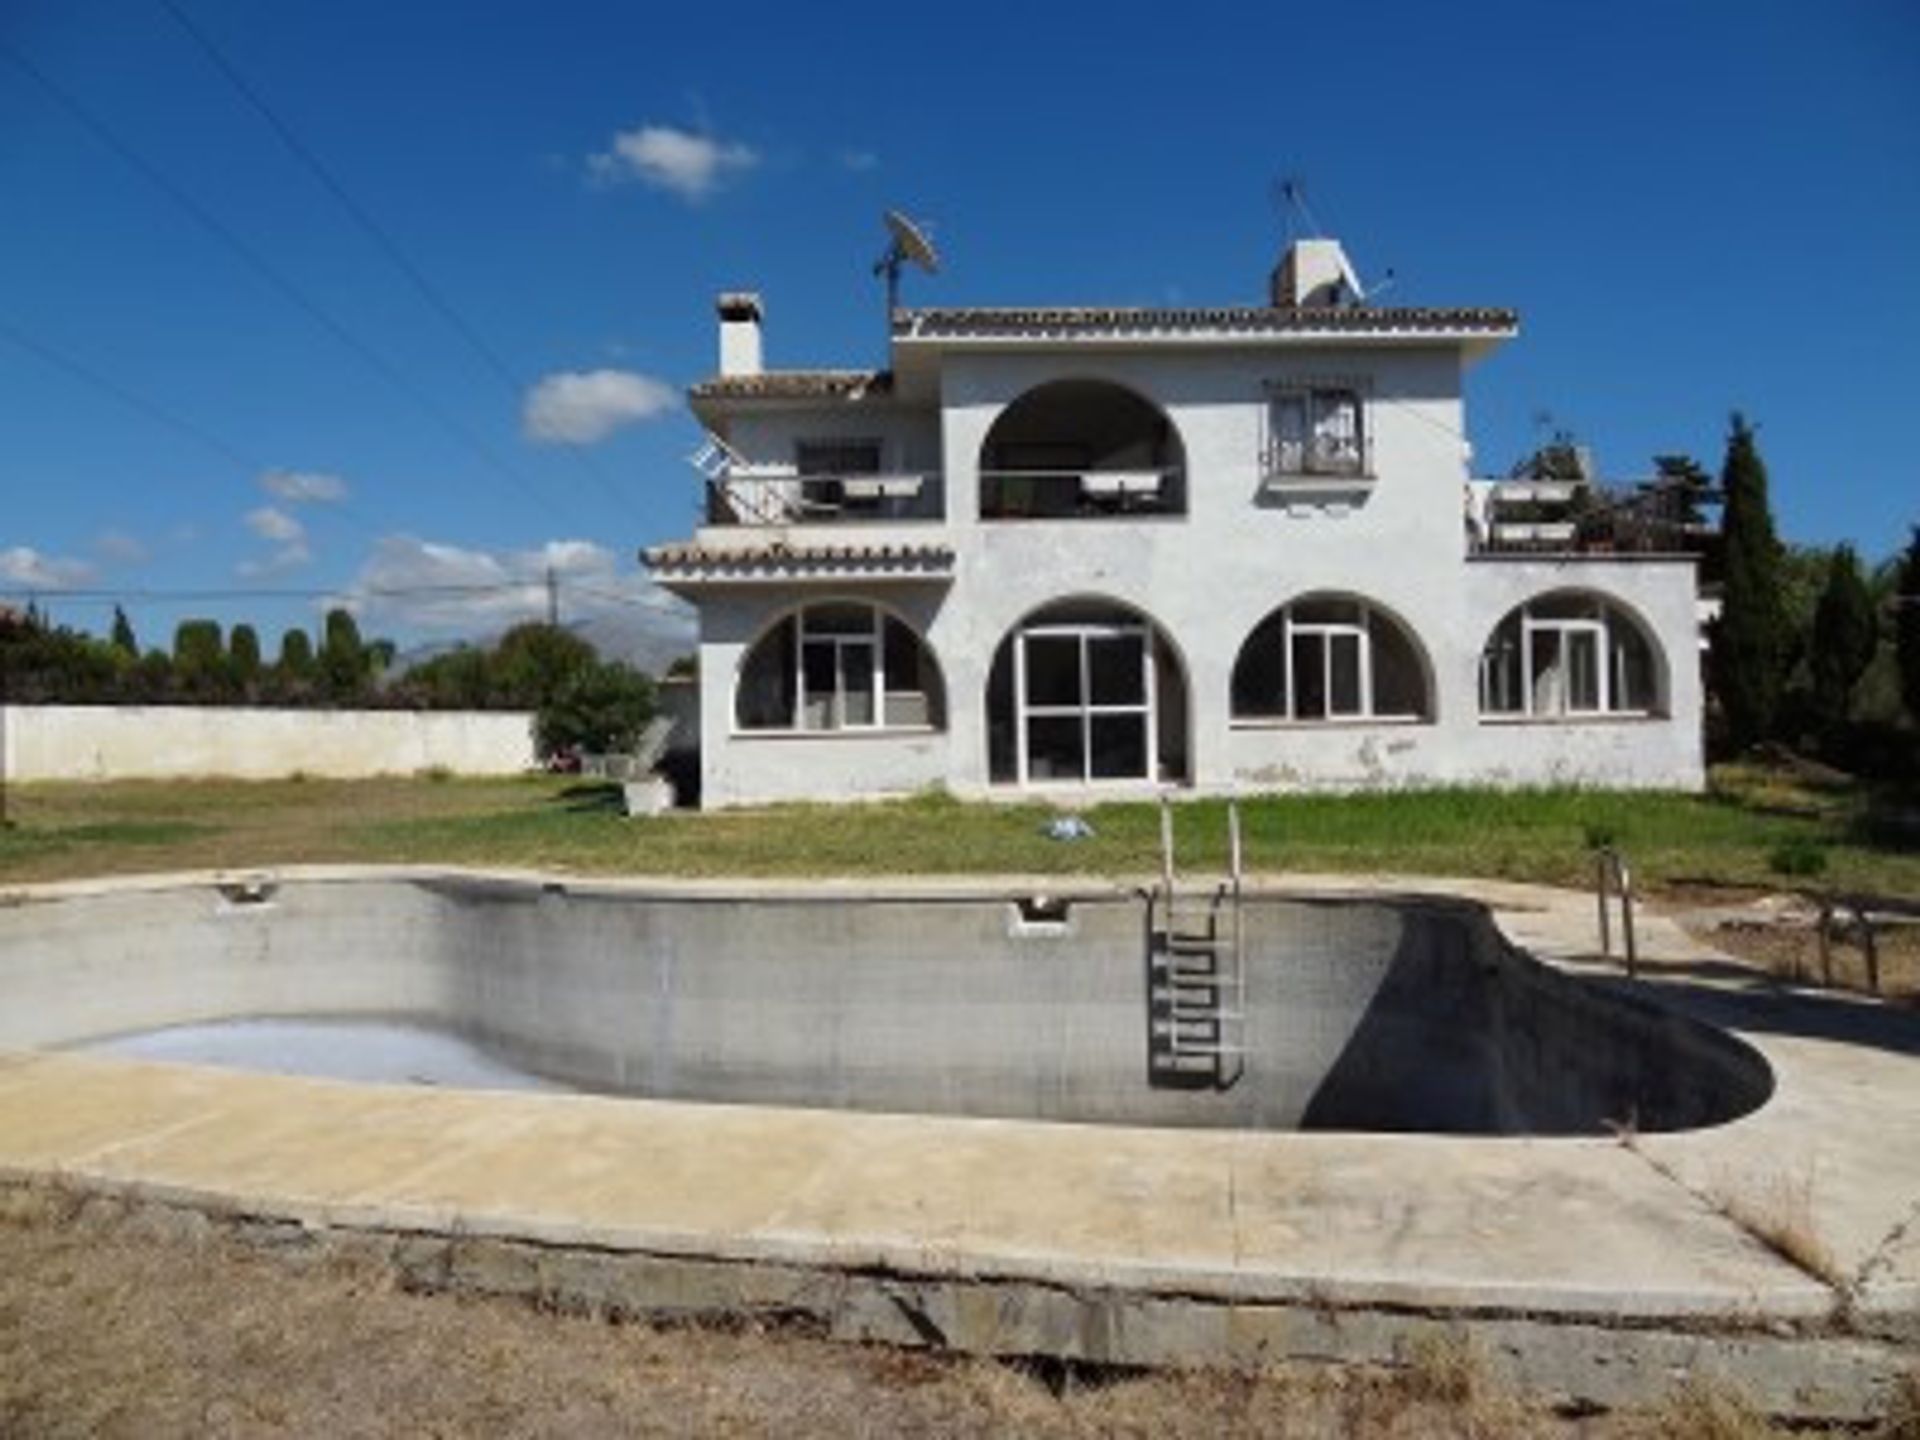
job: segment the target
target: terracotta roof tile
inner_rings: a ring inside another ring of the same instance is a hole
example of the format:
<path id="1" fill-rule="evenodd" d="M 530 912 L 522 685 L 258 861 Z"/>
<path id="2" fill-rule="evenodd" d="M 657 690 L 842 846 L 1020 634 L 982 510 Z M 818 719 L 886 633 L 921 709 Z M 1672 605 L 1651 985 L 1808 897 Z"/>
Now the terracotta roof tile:
<path id="1" fill-rule="evenodd" d="M 871 394 L 886 394 L 892 391 L 892 375 L 885 370 L 766 370 L 757 374 L 716 376 L 691 386 L 690 394 L 694 399 L 715 398 L 760 398 L 771 399 L 840 397 L 855 399 Z"/>
<path id="2" fill-rule="evenodd" d="M 692 578 L 798 572 L 835 573 L 850 571 L 882 571 L 892 574 L 942 575 L 950 572 L 955 552 L 950 545 L 890 543 L 800 544 L 776 539 L 751 544 L 708 546 L 695 543 L 654 546 L 642 551 L 641 559 L 664 578 Z"/>
<path id="3" fill-rule="evenodd" d="M 1344 334 L 1501 333 L 1517 328 L 1518 316 L 1512 309 L 1480 307 L 1246 307 L 1162 308 L 1120 307 L 934 308 L 896 311 L 892 328 L 896 338 L 965 338 L 974 336 L 1107 334 L 1142 335 L 1224 331 L 1251 334 L 1316 333 Z"/>

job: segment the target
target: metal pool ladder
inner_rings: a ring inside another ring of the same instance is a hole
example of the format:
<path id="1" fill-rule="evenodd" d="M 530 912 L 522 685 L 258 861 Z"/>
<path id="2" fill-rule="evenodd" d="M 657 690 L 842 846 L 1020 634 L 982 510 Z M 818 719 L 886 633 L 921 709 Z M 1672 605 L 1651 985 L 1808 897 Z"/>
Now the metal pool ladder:
<path id="1" fill-rule="evenodd" d="M 1227 1090 L 1239 1081 L 1245 1069 L 1246 987 L 1242 901 L 1242 850 L 1238 800 L 1228 801 L 1229 876 L 1213 887 L 1182 889 L 1176 879 L 1171 805 L 1163 795 L 1160 813 L 1161 876 L 1149 899 L 1148 1059 L 1150 1084 L 1161 1087 Z"/>

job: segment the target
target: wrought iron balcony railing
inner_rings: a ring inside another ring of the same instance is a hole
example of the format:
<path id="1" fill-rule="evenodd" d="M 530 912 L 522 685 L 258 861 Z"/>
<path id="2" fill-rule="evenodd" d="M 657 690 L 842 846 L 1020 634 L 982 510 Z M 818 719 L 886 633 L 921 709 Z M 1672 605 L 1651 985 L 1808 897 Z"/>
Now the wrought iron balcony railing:
<path id="1" fill-rule="evenodd" d="M 778 526 L 812 523 L 939 521 L 945 516 L 942 477 L 935 473 L 905 473 L 848 475 L 744 474 L 730 467 L 708 479 L 706 493 L 706 523 L 711 525 Z"/>

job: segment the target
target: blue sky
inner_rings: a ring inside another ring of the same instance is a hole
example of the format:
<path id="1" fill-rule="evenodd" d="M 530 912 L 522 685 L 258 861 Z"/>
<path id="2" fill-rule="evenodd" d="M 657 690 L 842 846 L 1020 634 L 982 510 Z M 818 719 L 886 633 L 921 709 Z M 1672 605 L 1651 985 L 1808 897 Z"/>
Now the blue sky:
<path id="1" fill-rule="evenodd" d="M 873 364 L 882 361 L 879 211 L 896 205 L 932 221 L 947 268 L 906 282 L 909 304 L 1255 302 L 1285 231 L 1271 194 L 1276 175 L 1302 175 L 1321 226 L 1345 240 L 1364 277 L 1395 270 L 1394 302 L 1516 306 L 1522 337 L 1472 373 L 1468 421 L 1482 472 L 1501 472 L 1552 425 L 1591 443 L 1610 476 L 1644 473 L 1654 452 L 1688 451 L 1717 468 L 1730 409 L 1757 420 L 1785 535 L 1890 554 L 1920 508 L 1920 6 L 1903 0 L 1361 6 L 654 6 L 170 0 L 384 237 L 369 236 L 161 0 L 0 0 L 0 592 L 82 588 L 124 595 L 143 640 L 163 643 L 182 615 L 310 624 L 309 595 L 159 599 L 155 593 L 509 584 L 559 564 L 570 608 L 642 602 L 636 547 L 687 533 L 694 520 L 693 425 L 676 394 L 713 367 L 713 292 L 743 285 L 766 295 L 770 364 Z M 407 640 L 491 629 L 532 602 L 523 592 L 468 591 L 367 600 L 369 627 Z M 56 617 L 104 629 L 105 603 L 52 599 Z"/>

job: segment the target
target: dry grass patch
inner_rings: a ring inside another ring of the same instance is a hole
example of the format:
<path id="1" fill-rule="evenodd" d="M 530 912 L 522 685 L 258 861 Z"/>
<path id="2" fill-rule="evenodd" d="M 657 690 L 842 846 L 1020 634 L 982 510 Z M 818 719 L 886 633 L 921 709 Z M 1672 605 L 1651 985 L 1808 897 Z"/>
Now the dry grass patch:
<path id="1" fill-rule="evenodd" d="M 1769 1435 L 1767 1428 L 1710 1428 L 1740 1410 L 1734 1399 L 1686 1397 L 1654 1411 L 1572 1419 L 1504 1393 L 1462 1332 L 1413 1347 L 1400 1370 L 1279 1367 L 1255 1374 L 1198 1370 L 1122 1373 L 836 1343 L 781 1329 L 674 1327 L 547 1312 L 515 1300 L 405 1293 L 386 1269 L 297 1247 L 267 1254 L 187 1218 L 139 1222 L 56 1196 L 0 1191 L 0 1434 L 10 1437 L 763 1435 L 770 1436 L 1168 1436 L 1273 1435 L 1390 1440 L 1435 1436 L 1498 1440 L 1537 1436 Z"/>
<path id="2" fill-rule="evenodd" d="M 1657 1435 L 1665 1440 L 1762 1440 L 1781 1433 L 1737 1394 L 1716 1383 L 1696 1377 L 1679 1384 L 1646 1420 L 1648 1440 Z"/>
<path id="3" fill-rule="evenodd" d="M 1845 1289 L 1848 1279 L 1832 1249 L 1820 1233 L 1815 1218 L 1813 1175 L 1809 1172 L 1800 1176 L 1775 1175 L 1749 1186 L 1720 1185 L 1713 1194 L 1715 1204 L 1727 1218 L 1789 1263 L 1836 1289 Z"/>

